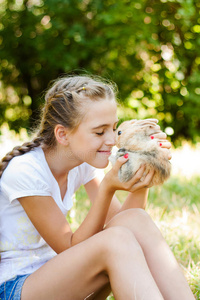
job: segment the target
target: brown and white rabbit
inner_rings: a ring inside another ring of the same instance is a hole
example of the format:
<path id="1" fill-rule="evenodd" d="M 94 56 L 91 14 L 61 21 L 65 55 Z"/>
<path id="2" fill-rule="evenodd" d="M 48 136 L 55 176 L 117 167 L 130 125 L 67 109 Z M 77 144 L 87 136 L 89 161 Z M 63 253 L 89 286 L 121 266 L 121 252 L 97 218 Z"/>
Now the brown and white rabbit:
<path id="1" fill-rule="evenodd" d="M 141 165 L 141 164 L 145 164 L 146 168 L 145 174 L 146 173 L 153 168 L 155 171 L 151 184 L 152 185 L 159 185 L 169 178 L 171 170 L 171 165 L 168 159 L 168 154 L 160 147 L 157 139 L 150 139 L 151 134 L 156 133 L 154 128 L 157 122 L 156 120 L 152 119 L 145 120 L 132 120 L 123 122 L 118 128 L 116 132 L 116 145 L 119 149 L 115 155 L 111 155 L 109 159 L 113 165 L 115 163 L 118 157 L 123 156 L 127 153 L 129 154 L 129 158 L 127 162 L 123 164 L 119 171 L 119 177 L 120 181 L 125 182 L 130 180 L 134 175 Z"/>

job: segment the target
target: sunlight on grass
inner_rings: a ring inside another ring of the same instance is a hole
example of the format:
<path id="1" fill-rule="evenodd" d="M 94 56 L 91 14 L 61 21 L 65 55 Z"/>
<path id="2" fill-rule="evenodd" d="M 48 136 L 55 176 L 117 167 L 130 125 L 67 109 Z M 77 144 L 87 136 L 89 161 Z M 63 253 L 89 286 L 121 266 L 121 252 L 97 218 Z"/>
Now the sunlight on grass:
<path id="1" fill-rule="evenodd" d="M 185 142 L 182 147 L 177 149 L 172 149 L 172 177 L 162 186 L 152 187 L 150 190 L 149 199 L 147 207 L 147 211 L 160 229 L 175 256 L 182 268 L 185 275 L 196 298 L 200 300 L 200 203 L 199 199 L 200 193 L 200 145 L 192 147 Z M 67 218 L 74 231 L 84 219 L 90 207 L 90 202 L 83 187 L 81 187 L 76 194 L 76 198 L 74 198 L 74 206 L 71 210 Z M 0 157 L 2 157 L 15 146 L 20 144 L 24 141 L 28 141 L 28 134 L 22 129 L 17 135 L 12 131 L 8 131 L 6 124 L 1 128 L 0 145 Z M 118 191 L 117 195 L 122 203 L 126 195 L 126 192 Z M 109 296 L 106 300 L 113 300 L 114 296 Z"/>
<path id="2" fill-rule="evenodd" d="M 181 148 L 175 149 L 172 150 L 172 161 L 171 159 L 172 166 L 172 170 L 173 174 L 174 174 L 186 177 L 186 178 L 190 178 L 195 175 L 199 175 L 200 177 L 200 144 L 198 144 L 192 147 L 191 145 L 186 142 L 184 142 Z"/>

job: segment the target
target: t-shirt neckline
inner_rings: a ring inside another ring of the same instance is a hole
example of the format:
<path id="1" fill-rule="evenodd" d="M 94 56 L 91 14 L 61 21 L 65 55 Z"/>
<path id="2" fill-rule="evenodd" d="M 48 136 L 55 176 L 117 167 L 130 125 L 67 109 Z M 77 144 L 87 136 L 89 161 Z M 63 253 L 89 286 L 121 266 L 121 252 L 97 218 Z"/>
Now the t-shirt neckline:
<path id="1" fill-rule="evenodd" d="M 69 191 L 69 186 L 70 176 L 70 172 L 69 170 L 67 181 L 67 189 L 63 198 L 61 197 L 61 193 L 59 185 L 52 172 L 48 164 L 43 150 L 42 147 L 39 147 L 40 151 L 41 151 L 43 160 L 48 171 L 48 172 L 52 178 L 53 182 L 55 182 L 56 185 L 59 191 L 60 199 L 64 206 L 65 197 L 66 199 L 67 197 L 67 195 Z"/>

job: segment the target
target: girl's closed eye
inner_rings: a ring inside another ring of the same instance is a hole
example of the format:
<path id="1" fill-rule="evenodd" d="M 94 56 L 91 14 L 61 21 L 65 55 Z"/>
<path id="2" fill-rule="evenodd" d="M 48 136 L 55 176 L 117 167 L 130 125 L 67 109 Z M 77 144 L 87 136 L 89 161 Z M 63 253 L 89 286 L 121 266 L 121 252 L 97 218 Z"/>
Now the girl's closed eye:
<path id="1" fill-rule="evenodd" d="M 104 131 L 100 132 L 96 132 L 97 135 L 102 136 L 104 133 Z M 113 128 L 113 132 L 115 132 L 117 129 L 118 128 Z"/>
<path id="2" fill-rule="evenodd" d="M 104 134 L 104 130 L 103 132 L 96 132 L 97 135 L 102 136 Z"/>

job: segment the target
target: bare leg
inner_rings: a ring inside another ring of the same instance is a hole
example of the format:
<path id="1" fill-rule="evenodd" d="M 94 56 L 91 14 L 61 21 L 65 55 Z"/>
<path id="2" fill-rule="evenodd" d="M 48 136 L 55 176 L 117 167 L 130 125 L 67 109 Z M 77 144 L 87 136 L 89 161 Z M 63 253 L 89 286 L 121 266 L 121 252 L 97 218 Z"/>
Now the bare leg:
<path id="1" fill-rule="evenodd" d="M 93 293 L 86 298 L 84 299 L 87 300 L 104 300 L 109 296 L 111 292 L 111 288 L 110 283 L 108 283 L 99 290 Z"/>
<path id="2" fill-rule="evenodd" d="M 113 227 L 99 233 L 85 241 L 63 252 L 48 262 L 38 270 L 28 277 L 24 284 L 22 291 L 22 300 L 33 300 L 37 299 L 42 300 L 82 300 L 92 293 L 98 290 L 110 281 L 113 293 L 117 300 L 164 300 L 151 274 L 147 265 L 142 251 L 138 243 L 134 237 L 131 231 L 124 227 Z"/>
<path id="3" fill-rule="evenodd" d="M 129 228 L 135 236 L 141 247 L 150 270 L 165 300 L 193 300 L 195 299 L 183 274 L 175 258 L 160 232 L 154 223 L 149 216 L 144 210 L 140 209 L 129 209 L 117 215 L 108 223 L 107 228 L 115 226 L 123 226 Z"/>

